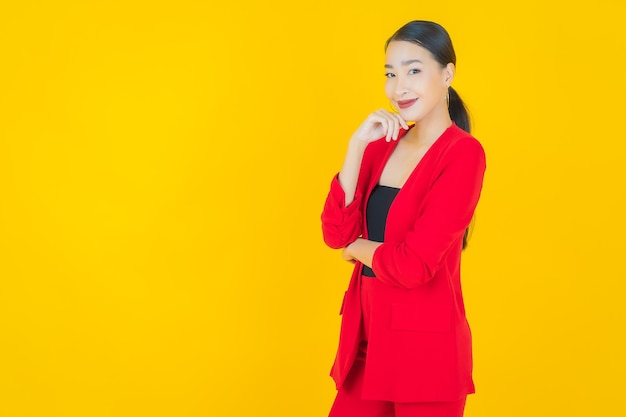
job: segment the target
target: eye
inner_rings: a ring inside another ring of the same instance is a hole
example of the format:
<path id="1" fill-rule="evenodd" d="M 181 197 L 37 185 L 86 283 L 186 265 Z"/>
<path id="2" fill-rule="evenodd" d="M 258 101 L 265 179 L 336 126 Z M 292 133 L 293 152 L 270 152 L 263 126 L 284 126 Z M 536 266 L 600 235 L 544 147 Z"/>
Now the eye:
<path id="1" fill-rule="evenodd" d="M 387 78 L 391 78 L 395 77 L 395 74 L 388 72 L 389 73 L 385 73 L 385 77 Z"/>
<path id="2" fill-rule="evenodd" d="M 411 75 L 420 73 L 422 71 L 419 69 L 410 69 L 409 71 L 409 75 L 410 73 Z"/>

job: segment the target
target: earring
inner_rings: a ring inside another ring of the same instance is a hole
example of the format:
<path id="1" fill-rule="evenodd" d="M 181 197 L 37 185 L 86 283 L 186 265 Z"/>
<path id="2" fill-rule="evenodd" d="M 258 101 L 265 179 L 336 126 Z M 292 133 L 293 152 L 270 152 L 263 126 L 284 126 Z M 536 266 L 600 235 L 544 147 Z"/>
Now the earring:
<path id="1" fill-rule="evenodd" d="M 446 102 L 448 109 L 450 104 L 449 93 L 449 87 L 446 92 Z"/>

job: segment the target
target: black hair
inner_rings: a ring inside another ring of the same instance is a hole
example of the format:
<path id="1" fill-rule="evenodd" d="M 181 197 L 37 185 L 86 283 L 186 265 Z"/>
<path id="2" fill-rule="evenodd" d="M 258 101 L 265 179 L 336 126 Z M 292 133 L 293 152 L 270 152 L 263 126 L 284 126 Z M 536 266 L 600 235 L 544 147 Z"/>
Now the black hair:
<path id="1" fill-rule="evenodd" d="M 456 56 L 451 39 L 447 31 L 440 25 L 434 22 L 421 20 L 414 20 L 406 24 L 396 31 L 385 43 L 385 51 L 391 41 L 404 41 L 414 43 L 428 50 L 443 68 L 449 63 L 456 65 Z M 448 94 L 449 98 L 448 105 L 449 113 L 452 120 L 459 127 L 470 134 L 470 121 L 467 109 L 458 93 L 452 87 L 448 87 Z M 465 231 L 463 238 L 463 250 L 467 247 L 469 227 Z"/>

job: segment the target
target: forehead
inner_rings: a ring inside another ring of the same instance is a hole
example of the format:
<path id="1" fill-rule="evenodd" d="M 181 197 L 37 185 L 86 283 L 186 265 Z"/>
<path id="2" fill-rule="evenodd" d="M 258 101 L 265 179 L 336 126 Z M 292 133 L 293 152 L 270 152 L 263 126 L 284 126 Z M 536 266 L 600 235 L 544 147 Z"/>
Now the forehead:
<path id="1" fill-rule="evenodd" d="M 389 43 L 386 52 L 386 64 L 394 66 L 401 66 L 403 62 L 416 59 L 424 63 L 435 61 L 431 53 L 426 49 L 418 44 L 406 41 L 393 41 Z"/>

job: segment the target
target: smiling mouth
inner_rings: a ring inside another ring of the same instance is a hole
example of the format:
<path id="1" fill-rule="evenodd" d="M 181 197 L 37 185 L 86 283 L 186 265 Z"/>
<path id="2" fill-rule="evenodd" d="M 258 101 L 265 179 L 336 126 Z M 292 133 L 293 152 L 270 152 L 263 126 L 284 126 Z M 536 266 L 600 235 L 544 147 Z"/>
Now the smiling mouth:
<path id="1" fill-rule="evenodd" d="M 408 108 L 409 107 L 413 105 L 417 100 L 418 99 L 413 99 L 409 100 L 405 100 L 397 101 L 398 107 L 402 109 Z"/>

